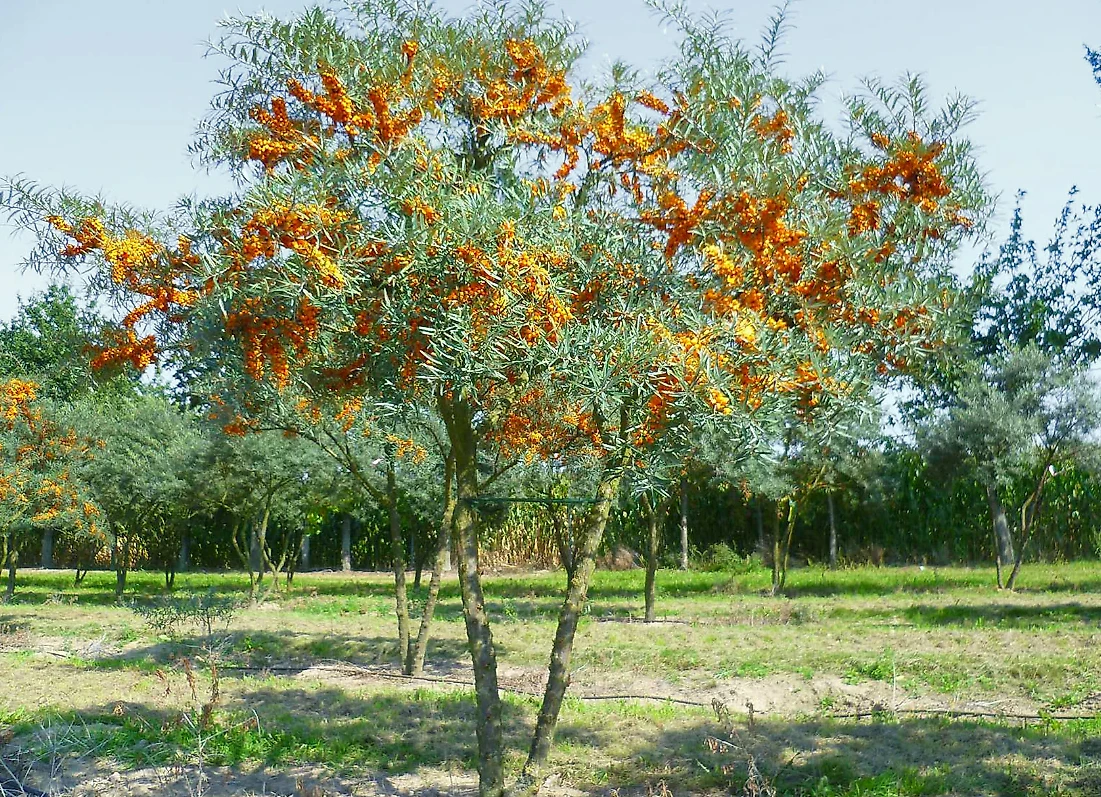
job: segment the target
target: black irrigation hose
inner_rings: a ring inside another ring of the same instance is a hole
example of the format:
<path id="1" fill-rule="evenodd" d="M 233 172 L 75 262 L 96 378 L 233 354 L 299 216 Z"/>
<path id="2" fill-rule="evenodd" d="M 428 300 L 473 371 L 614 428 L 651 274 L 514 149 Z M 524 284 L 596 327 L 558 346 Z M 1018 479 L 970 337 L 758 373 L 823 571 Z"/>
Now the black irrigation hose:
<path id="1" fill-rule="evenodd" d="M 16 780 L 9 778 L 0 778 L 0 797 L 50 797 L 49 793 L 25 785 Z"/>
<path id="2" fill-rule="evenodd" d="M 1046 720 L 1068 721 L 1073 720 L 1090 720 L 1099 718 L 1099 713 L 1087 714 L 1053 713 L 1015 713 L 960 709 L 935 709 L 901 708 L 893 710 L 885 708 L 879 711 L 866 711 L 829 714 L 831 718 L 855 719 L 875 717 L 890 714 L 901 714 L 917 716 L 960 718 L 983 718 L 1039 721 Z"/>
<path id="3" fill-rule="evenodd" d="M 1066 713 L 1015 713 L 962 709 L 934 709 L 900 708 L 892 711 L 887 709 L 879 710 L 837 713 L 831 713 L 825 716 L 837 719 L 857 719 L 878 717 L 886 714 L 948 717 L 953 718 L 981 718 L 1027 720 L 1056 720 L 1060 721 L 1096 719 L 1100 714 Z M 344 662 L 332 662 L 309 666 L 299 665 L 295 666 L 279 665 L 266 667 L 258 666 L 222 666 L 222 670 L 259 672 L 300 673 L 317 668 L 342 671 L 355 675 L 403 681 L 420 681 L 432 683 L 442 683 L 474 688 L 473 682 L 460 679 L 423 675 L 415 676 L 368 668 Z M 659 695 L 626 694 L 571 695 L 574 699 L 586 701 L 635 700 L 649 700 L 695 707 L 711 708 L 715 704 Z M 539 698 L 542 694 L 503 685 L 498 688 L 505 692 Z M 1100 692 L 1082 702 L 1101 696 Z"/>

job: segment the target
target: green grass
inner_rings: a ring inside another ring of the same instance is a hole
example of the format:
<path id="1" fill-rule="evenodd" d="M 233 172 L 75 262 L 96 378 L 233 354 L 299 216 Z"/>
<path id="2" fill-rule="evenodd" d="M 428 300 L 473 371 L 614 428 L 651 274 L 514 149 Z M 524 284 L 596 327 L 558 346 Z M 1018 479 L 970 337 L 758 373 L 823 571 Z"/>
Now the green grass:
<path id="1" fill-rule="evenodd" d="M 811 567 L 792 571 L 786 597 L 766 597 L 770 574 L 762 569 L 740 574 L 661 571 L 658 581 L 659 624 L 642 624 L 642 572 L 597 572 L 574 652 L 574 694 L 668 694 L 700 701 L 702 708 L 646 701 L 566 701 L 552 763 L 568 783 L 584 790 L 705 791 L 740 792 L 751 756 L 784 795 L 807 797 L 985 794 L 1087 796 L 1101 792 L 1101 719 L 1020 724 L 895 716 L 888 705 L 999 705 L 1046 714 L 1095 708 L 1101 685 L 1101 564 L 1026 565 L 1016 594 L 997 593 L 992 568 L 863 568 L 835 571 Z M 373 666 L 396 666 L 392 584 L 386 574 L 298 574 L 290 592 L 277 592 L 263 607 L 239 610 L 225 639 L 221 694 L 207 761 L 228 766 L 320 766 L 355 777 L 433 769 L 469 771 L 473 764 L 473 706 L 468 691 L 435 685 L 417 689 L 385 682 L 266 676 L 253 668 L 338 660 Z M 130 768 L 177 763 L 195 747 L 194 728 L 182 719 L 195 710 L 179 661 L 201 655 L 193 632 L 159 637 L 133 611 L 115 604 L 113 573 L 91 573 L 79 588 L 65 574 L 22 571 L 14 604 L 0 606 L 0 668 L 13 686 L 0 692 L 0 725 L 12 725 L 30 754 L 47 755 L 33 740 L 43 724 L 70 729 L 62 738 L 75 754 L 113 759 Z M 551 574 L 488 576 L 484 582 L 504 684 L 537 690 L 555 627 L 564 578 Z M 445 580 L 428 658 L 431 673 L 468 679 L 469 664 L 457 582 Z M 511 771 L 517 772 L 538 707 L 530 696 L 507 694 L 504 715 Z M 248 581 L 239 574 L 179 574 L 174 592 L 245 595 Z M 145 602 L 165 593 L 160 573 L 132 573 L 125 600 Z M 752 701 L 758 716 L 752 729 L 741 718 L 730 728 L 707 707 L 714 697 L 737 713 Z M 876 720 L 843 720 L 831 714 L 875 705 Z M 410 593 L 416 607 L 426 598 L 424 588 Z"/>

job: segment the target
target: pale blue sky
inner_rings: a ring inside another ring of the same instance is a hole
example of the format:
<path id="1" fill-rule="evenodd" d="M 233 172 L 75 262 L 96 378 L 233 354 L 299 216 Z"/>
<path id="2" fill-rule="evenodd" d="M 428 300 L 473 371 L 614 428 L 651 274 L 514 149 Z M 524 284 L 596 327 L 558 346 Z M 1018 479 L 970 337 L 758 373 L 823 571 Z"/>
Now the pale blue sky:
<path id="1" fill-rule="evenodd" d="M 283 16 L 303 8 L 301 0 L 242 1 L 232 5 L 223 0 L 0 0 L 0 175 L 20 174 L 44 184 L 61 184 L 134 204 L 163 207 L 182 194 L 217 191 L 217 181 L 193 170 L 185 149 L 211 95 L 219 61 L 203 58 L 205 39 L 216 35 L 215 21 L 229 11 L 266 9 Z M 996 226 L 1004 229 L 1015 190 L 1026 189 L 1029 232 L 1042 238 L 1070 188 L 1077 183 L 1085 201 L 1101 202 L 1101 95 L 1082 56 L 1084 43 L 1101 46 L 1101 0 L 905 0 L 802 0 L 793 4 L 785 50 L 789 73 L 802 74 L 821 67 L 833 76 L 824 93 L 834 98 L 869 73 L 892 79 L 909 70 L 924 74 L 937 97 L 959 90 L 980 101 L 980 118 L 970 129 L 992 189 L 1003 196 Z M 671 42 L 644 4 L 635 0 L 561 0 L 556 6 L 578 21 L 590 42 L 591 69 L 613 57 L 647 66 L 669 50 Z M 0 227 L 0 318 L 11 317 L 18 294 L 26 295 L 45 284 L 43 278 L 18 271 L 31 242 Z M 689 8 L 726 8 L 740 35 L 754 40 L 768 20 L 774 0 L 746 0 L 724 3 L 691 0 Z M 441 4 L 456 11 L 470 4 L 464 0 L 450 0 Z"/>

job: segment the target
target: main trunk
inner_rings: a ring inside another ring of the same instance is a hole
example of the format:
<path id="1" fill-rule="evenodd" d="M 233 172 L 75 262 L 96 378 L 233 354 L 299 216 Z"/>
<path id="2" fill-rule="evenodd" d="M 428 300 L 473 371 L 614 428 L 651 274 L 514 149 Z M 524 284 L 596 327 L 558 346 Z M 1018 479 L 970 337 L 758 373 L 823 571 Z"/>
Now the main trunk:
<path id="1" fill-rule="evenodd" d="M 478 528 L 473 502 L 478 496 L 478 481 L 472 409 L 464 403 L 441 399 L 440 410 L 446 425 L 454 457 L 457 498 L 453 516 L 452 528 L 458 560 L 460 585 L 468 643 L 472 661 L 476 696 L 476 727 L 478 747 L 479 797 L 502 797 L 505 792 L 500 694 L 498 689 L 496 656 L 478 568 Z"/>
<path id="2" fill-rule="evenodd" d="M 783 590 L 786 585 L 786 578 L 788 573 L 792 540 L 797 516 L 797 502 L 793 499 L 789 499 L 788 504 L 788 513 L 786 537 L 784 542 L 783 553 L 782 568 L 780 572 L 780 589 Z"/>
<path id="3" fill-rule="evenodd" d="M 352 568 L 351 551 L 352 523 L 352 518 L 350 514 L 344 514 L 342 519 L 341 534 L 341 570 L 344 572 L 351 572 Z"/>
<path id="4" fill-rule="evenodd" d="M 560 611 L 558 624 L 550 659 L 547 684 L 528 758 L 524 768 L 525 775 L 532 775 L 547 761 L 563 700 L 570 681 L 569 667 L 578 620 L 584 608 L 591 579 L 595 566 L 595 557 L 604 533 L 612 503 L 618 492 L 624 461 L 621 456 L 606 466 L 596 493 L 596 502 L 588 515 L 577 552 L 574 573 L 570 580 L 566 596 Z"/>
<path id="5" fill-rule="evenodd" d="M 645 588 L 645 622 L 653 622 L 656 618 L 656 578 L 657 564 L 660 542 L 660 518 L 665 507 L 664 503 L 654 504 L 648 498 L 644 498 L 645 504 L 648 511 L 648 542 L 646 560 L 647 566 Z"/>
<path id="6" fill-rule="evenodd" d="M 436 606 L 443 573 L 449 562 L 451 540 L 450 535 L 455 506 L 455 501 L 452 489 L 454 459 L 449 455 L 445 462 L 444 510 L 438 534 L 437 547 L 427 597 L 415 646 L 410 652 L 411 659 L 407 664 L 407 672 L 412 675 L 420 675 L 423 669 L 431 626 Z"/>
<path id="7" fill-rule="evenodd" d="M 259 556 L 258 583 L 262 583 L 265 574 L 271 572 L 272 580 L 265 594 L 265 599 L 278 587 L 278 568 L 272 560 L 270 555 L 268 541 L 268 534 L 273 496 L 269 494 L 265 501 L 264 510 L 259 527 L 254 537 L 254 545 Z"/>
<path id="8" fill-rule="evenodd" d="M 831 569 L 836 569 L 838 557 L 838 545 L 833 492 L 827 492 L 827 502 L 829 521 L 829 529 L 830 533 L 829 542 L 829 556 Z"/>
<path id="9" fill-rule="evenodd" d="M 987 485 L 987 495 L 993 523 L 996 543 L 996 556 L 997 578 L 998 587 L 1003 588 L 1003 568 L 1013 563 L 1015 559 L 1013 542 L 1004 507 L 993 485 Z"/>
<path id="10" fill-rule="evenodd" d="M 386 498 L 392 562 L 395 588 L 395 603 L 398 627 L 399 659 L 406 673 L 410 675 L 409 668 L 411 662 L 409 650 L 410 623 L 405 573 L 404 544 L 397 501 L 395 465 L 392 456 L 387 465 L 387 485 Z"/>
<path id="11" fill-rule="evenodd" d="M 777 499 L 772 517 L 773 524 L 772 537 L 772 570 L 771 595 L 775 596 L 780 591 L 780 581 L 782 557 L 781 528 L 782 502 Z"/>
<path id="12" fill-rule="evenodd" d="M 680 543 L 681 547 L 680 570 L 687 570 L 689 566 L 688 514 L 688 506 L 687 477 L 682 475 L 680 483 Z"/>
<path id="13" fill-rule="evenodd" d="M 54 566 L 54 543 L 55 533 L 53 527 L 47 526 L 44 530 L 43 534 L 41 552 L 41 562 L 40 564 L 43 569 L 52 569 Z"/>
<path id="14" fill-rule="evenodd" d="M 130 555 L 130 539 L 128 534 L 120 547 L 117 536 L 115 543 L 115 564 L 116 580 L 115 591 L 116 601 L 121 601 L 124 593 L 127 577 Z"/>

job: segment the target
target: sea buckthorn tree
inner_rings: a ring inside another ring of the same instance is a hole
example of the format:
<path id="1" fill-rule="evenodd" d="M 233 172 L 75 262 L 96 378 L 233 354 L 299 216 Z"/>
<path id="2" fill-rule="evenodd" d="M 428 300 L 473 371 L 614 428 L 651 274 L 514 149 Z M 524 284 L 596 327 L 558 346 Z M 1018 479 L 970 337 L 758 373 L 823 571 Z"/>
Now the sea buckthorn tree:
<path id="1" fill-rule="evenodd" d="M 599 465 L 552 651 L 548 682 L 526 769 L 531 774 L 546 761 L 568 681 L 573 640 L 610 507 L 626 471 L 645 467 L 648 453 L 707 426 L 763 424 L 780 417 L 806 419 L 859 395 L 868 379 L 904 367 L 938 345 L 951 302 L 948 257 L 979 219 L 986 200 L 960 128 L 970 110 L 961 100 L 932 113 L 918 85 L 867 85 L 836 129 L 818 117 L 819 75 L 793 82 L 778 75 L 773 36 L 756 52 L 729 38 L 721 26 L 673 14 L 683 38 L 680 53 L 648 80 L 620 65 L 602 82 L 582 83 L 576 68 L 583 46 L 570 24 L 553 20 L 541 2 L 492 4 L 455 19 L 428 5 L 368 0 L 339 13 L 314 8 L 288 23 L 263 16 L 232 19 L 215 49 L 229 59 L 224 86 L 194 147 L 201 161 L 236 174 L 239 190 L 221 199 L 184 203 L 167 215 L 144 214 L 14 183 L 6 194 L 19 219 L 42 234 L 37 257 L 88 269 L 94 286 L 128 310 L 98 360 L 145 366 L 160 357 L 232 370 L 240 404 L 261 402 L 268 392 L 301 394 L 333 418 L 357 401 L 420 405 L 438 415 L 454 460 L 455 508 L 452 520 L 476 691 L 481 793 L 498 796 L 506 784 L 495 653 L 478 572 L 478 513 L 486 462 L 595 460 Z"/>
<path id="2" fill-rule="evenodd" d="M 14 377 L 0 383 L 0 522 L 4 529 L 3 546 L 4 560 L 8 573 L 5 600 L 10 601 L 14 594 L 19 552 L 25 532 L 52 523 L 77 536 L 89 536 L 105 542 L 106 536 L 100 522 L 100 511 L 76 473 L 77 468 L 91 456 L 90 443 L 57 421 L 55 414 L 38 396 L 38 384 Z"/>

